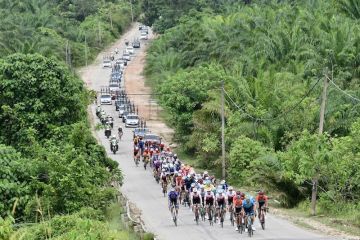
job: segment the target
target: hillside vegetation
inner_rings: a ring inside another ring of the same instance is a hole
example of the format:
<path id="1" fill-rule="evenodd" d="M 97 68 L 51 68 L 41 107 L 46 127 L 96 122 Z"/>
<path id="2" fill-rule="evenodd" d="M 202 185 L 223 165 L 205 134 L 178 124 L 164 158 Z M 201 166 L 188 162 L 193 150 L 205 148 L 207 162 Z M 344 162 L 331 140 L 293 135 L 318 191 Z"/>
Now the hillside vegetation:
<path id="1" fill-rule="evenodd" d="M 2 0 L 0 4 L 2 23 L 0 27 L 0 132 L 0 239 L 121 239 L 135 239 L 139 237 L 117 224 L 111 225 L 105 214 L 106 209 L 113 204 L 118 193 L 113 184 L 122 184 L 122 174 L 116 162 L 106 156 L 105 150 L 92 135 L 86 112 L 87 107 L 93 100 L 80 79 L 72 71 L 71 67 L 84 65 L 86 61 L 90 61 L 102 48 L 117 38 L 131 24 L 130 5 L 124 1 L 97 1 L 93 0 L 75 1 L 52 1 L 38 0 L 12 1 Z M 121 212 L 116 210 L 118 217 Z M 138 8 L 134 5 L 136 13 Z"/>
<path id="2" fill-rule="evenodd" d="M 221 166 L 221 120 L 220 113 L 221 81 L 224 81 L 226 107 L 225 111 L 226 123 L 227 175 L 230 183 L 255 189 L 264 188 L 275 194 L 284 206 L 293 207 L 304 201 L 306 205 L 310 199 L 313 180 L 319 182 L 318 212 L 345 218 L 345 222 L 360 227 L 360 157 L 359 153 L 360 103 L 360 14 L 358 1 L 254 1 L 226 1 L 222 3 L 218 1 L 190 1 L 192 5 L 184 5 L 177 17 L 171 18 L 170 12 L 175 11 L 176 7 L 159 0 L 159 12 L 145 12 L 145 17 L 162 35 L 152 43 L 147 56 L 146 74 L 155 92 L 160 94 L 159 100 L 168 113 L 170 124 L 175 127 L 175 137 L 185 152 L 195 159 L 199 167 L 219 170 Z M 324 134 L 318 135 L 321 96 L 324 78 L 329 79 L 325 116 Z M 212 8 L 210 3 L 219 5 Z"/>

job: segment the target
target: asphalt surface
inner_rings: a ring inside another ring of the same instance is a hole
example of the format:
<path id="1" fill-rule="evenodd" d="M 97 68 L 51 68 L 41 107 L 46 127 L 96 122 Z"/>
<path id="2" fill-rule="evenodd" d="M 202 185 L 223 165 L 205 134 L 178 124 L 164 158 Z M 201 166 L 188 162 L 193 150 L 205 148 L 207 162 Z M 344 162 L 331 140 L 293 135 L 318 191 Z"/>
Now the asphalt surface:
<path id="1" fill-rule="evenodd" d="M 176 228 L 167 207 L 167 199 L 163 197 L 160 185 L 155 182 L 150 169 L 146 170 L 140 165 L 136 168 L 132 156 L 132 129 L 125 128 L 123 123 L 120 121 L 114 105 L 103 105 L 102 108 L 115 119 L 114 129 L 120 126 L 124 128 L 124 135 L 119 145 L 119 150 L 115 155 L 110 151 L 109 140 L 105 138 L 103 130 L 96 132 L 97 137 L 105 147 L 110 157 L 119 163 L 121 169 L 124 175 L 124 184 L 121 190 L 128 198 L 133 203 L 142 211 L 142 218 L 148 231 L 155 233 L 158 239 L 165 240 L 169 239 L 173 240 L 204 239 L 208 240 L 249 238 L 247 234 L 240 234 L 231 226 L 227 216 L 226 221 L 223 228 L 216 224 L 211 227 L 207 221 L 196 225 L 193 219 L 193 214 L 189 209 L 182 206 L 180 207 L 178 219 L 178 225 Z M 252 238 L 257 239 L 278 240 L 282 239 L 293 240 L 308 240 L 335 239 L 328 236 L 323 236 L 298 227 L 285 220 L 274 216 L 271 213 L 266 215 L 266 231 L 262 230 L 257 219 L 255 223 L 256 230 Z M 88 87 L 93 89 L 99 91 L 101 86 L 108 85 L 111 69 L 102 69 L 102 54 L 100 54 L 93 64 L 79 71 Z M 121 53 L 125 46 L 124 39 L 132 40 L 135 37 L 140 37 L 137 24 L 127 31 L 122 38 L 117 41 L 111 49 L 118 47 Z M 95 114 L 95 105 L 90 106 L 95 125 L 99 122 Z M 135 49 L 135 58 L 137 52 L 144 51 L 144 46 L 147 41 L 141 41 L 142 44 L 141 49 Z"/>

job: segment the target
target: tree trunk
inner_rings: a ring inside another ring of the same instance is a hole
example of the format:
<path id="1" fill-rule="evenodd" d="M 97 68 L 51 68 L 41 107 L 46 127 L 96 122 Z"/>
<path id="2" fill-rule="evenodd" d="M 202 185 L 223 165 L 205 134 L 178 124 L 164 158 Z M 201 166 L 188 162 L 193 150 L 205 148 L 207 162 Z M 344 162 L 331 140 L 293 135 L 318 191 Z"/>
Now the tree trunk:
<path id="1" fill-rule="evenodd" d="M 312 181 L 313 187 L 312 185 L 312 190 L 311 205 L 312 215 L 315 216 L 316 214 L 316 205 L 317 195 L 317 191 L 318 179 L 315 177 Z"/>

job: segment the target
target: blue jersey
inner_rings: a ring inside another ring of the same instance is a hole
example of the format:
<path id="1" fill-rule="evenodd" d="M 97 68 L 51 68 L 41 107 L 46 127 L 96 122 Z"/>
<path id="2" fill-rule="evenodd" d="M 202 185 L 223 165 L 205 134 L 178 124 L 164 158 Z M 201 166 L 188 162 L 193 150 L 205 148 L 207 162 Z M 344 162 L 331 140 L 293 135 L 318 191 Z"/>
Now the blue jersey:
<path id="1" fill-rule="evenodd" d="M 244 210 L 246 214 L 253 214 L 254 212 L 254 208 L 255 202 L 253 198 L 251 198 L 249 203 L 249 205 L 245 199 L 242 204 Z"/>
<path id="2" fill-rule="evenodd" d="M 170 191 L 168 194 L 169 201 L 170 200 L 174 200 L 172 201 L 177 200 L 178 196 L 178 192 L 176 191 Z"/>

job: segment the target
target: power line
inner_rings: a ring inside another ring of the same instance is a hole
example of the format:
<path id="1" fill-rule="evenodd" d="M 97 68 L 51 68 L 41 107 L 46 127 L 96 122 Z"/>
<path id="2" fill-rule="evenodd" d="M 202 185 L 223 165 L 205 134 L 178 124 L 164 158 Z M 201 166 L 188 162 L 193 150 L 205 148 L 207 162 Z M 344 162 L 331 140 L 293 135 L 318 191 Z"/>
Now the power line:
<path id="1" fill-rule="evenodd" d="M 285 112 L 281 113 L 275 117 L 271 118 L 258 118 L 253 116 L 248 113 L 243 109 L 238 106 L 235 102 L 228 94 L 224 89 L 224 91 L 225 95 L 229 98 L 232 103 L 247 116 L 252 119 L 256 121 L 270 121 L 275 120 L 282 116 L 286 115 L 296 109 L 305 99 L 305 98 L 309 96 L 310 94 L 315 88 L 320 81 L 321 80 L 320 77 L 317 81 L 310 89 L 301 99 L 300 101 L 295 104 Z"/>
<path id="2" fill-rule="evenodd" d="M 333 86 L 335 86 L 336 89 L 350 98 L 356 101 L 360 102 L 360 99 L 357 98 L 349 94 L 342 89 L 337 85 L 329 78 L 327 76 L 327 78 Z"/>

